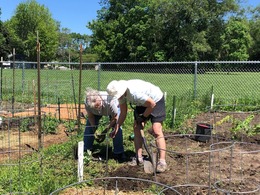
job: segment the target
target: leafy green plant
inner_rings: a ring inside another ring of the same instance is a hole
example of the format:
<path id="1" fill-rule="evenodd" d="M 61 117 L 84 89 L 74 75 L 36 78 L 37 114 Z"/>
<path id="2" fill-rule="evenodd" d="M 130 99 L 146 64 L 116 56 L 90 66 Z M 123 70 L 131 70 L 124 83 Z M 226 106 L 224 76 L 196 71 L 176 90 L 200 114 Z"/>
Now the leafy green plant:
<path id="1" fill-rule="evenodd" d="M 231 131 L 233 134 L 236 139 L 237 134 L 239 133 L 243 133 L 249 136 L 254 134 L 254 131 L 251 130 L 253 129 L 252 126 L 250 124 L 253 119 L 254 119 L 254 115 L 252 114 L 250 115 L 246 118 L 247 119 L 240 121 L 242 120 L 239 120 L 233 119 L 233 123 L 234 125 L 232 129 L 231 130 Z"/>
<path id="2" fill-rule="evenodd" d="M 58 119 L 50 115 L 48 115 L 44 117 L 43 120 L 43 130 L 45 134 L 56 134 L 56 130 L 60 122 Z"/>
<path id="3" fill-rule="evenodd" d="M 231 134 L 232 132 L 232 137 L 233 139 L 237 139 L 239 134 L 244 134 L 248 136 L 252 136 L 257 134 L 258 132 L 259 134 L 260 125 L 251 125 L 252 120 L 256 117 L 255 116 L 254 114 L 250 114 L 246 119 L 240 120 L 231 115 L 228 115 L 224 117 L 224 118 L 219 121 L 215 123 L 215 126 L 219 126 L 226 122 L 232 123 L 232 127 L 230 130 Z"/>
<path id="4" fill-rule="evenodd" d="M 74 120 L 69 120 L 64 122 L 64 126 L 67 128 L 67 132 L 73 132 L 75 128 L 76 124 L 76 121 Z"/>
<path id="5" fill-rule="evenodd" d="M 21 132 L 25 132 L 30 130 L 30 126 L 31 126 L 35 124 L 33 119 L 29 117 L 27 118 L 25 118 L 21 120 L 20 129 Z"/>
<path id="6" fill-rule="evenodd" d="M 87 150 L 84 154 L 84 164 L 88 165 L 91 161 L 92 159 L 92 152 L 89 150 Z"/>

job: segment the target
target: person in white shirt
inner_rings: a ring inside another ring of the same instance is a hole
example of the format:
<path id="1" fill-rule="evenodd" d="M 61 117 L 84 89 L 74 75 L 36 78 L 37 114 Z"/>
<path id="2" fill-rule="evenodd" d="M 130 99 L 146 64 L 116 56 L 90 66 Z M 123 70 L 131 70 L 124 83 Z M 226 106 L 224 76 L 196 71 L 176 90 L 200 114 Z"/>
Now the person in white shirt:
<path id="1" fill-rule="evenodd" d="M 152 129 L 152 134 L 156 139 L 156 143 L 159 149 L 160 147 L 159 156 L 159 160 L 156 168 L 157 172 L 163 172 L 167 170 L 166 155 L 166 143 L 163 132 L 162 127 L 162 122 L 166 119 L 165 102 L 163 93 L 159 87 L 149 82 L 137 79 L 131 80 L 114 80 L 109 83 L 107 87 L 107 91 L 109 95 L 113 96 L 119 100 L 120 110 L 121 112 L 113 131 L 111 132 L 110 136 L 113 137 L 117 135 L 119 128 L 124 122 L 126 118 L 127 112 L 127 103 L 130 103 L 131 105 L 135 105 L 135 109 L 134 132 L 134 144 L 135 146 L 136 158 L 129 164 L 134 166 L 143 163 L 142 147 L 142 139 L 140 129 L 143 128 L 147 121 L 150 120 L 152 124 L 151 131 Z"/>
<path id="2" fill-rule="evenodd" d="M 118 118 L 120 114 L 119 104 L 117 99 L 111 96 L 105 91 L 98 91 L 91 88 L 87 88 L 86 90 L 85 109 L 87 113 L 87 118 L 86 125 L 84 133 L 84 151 L 91 150 L 93 149 L 93 144 L 95 139 L 94 134 L 98 127 L 100 119 L 104 116 L 109 116 L 110 120 L 110 122 L 107 128 L 107 130 L 114 127 Z M 113 151 L 115 159 L 120 161 L 124 161 L 126 157 L 125 156 L 124 151 L 123 140 L 123 136 L 121 127 L 118 128 L 118 133 L 113 139 Z"/>

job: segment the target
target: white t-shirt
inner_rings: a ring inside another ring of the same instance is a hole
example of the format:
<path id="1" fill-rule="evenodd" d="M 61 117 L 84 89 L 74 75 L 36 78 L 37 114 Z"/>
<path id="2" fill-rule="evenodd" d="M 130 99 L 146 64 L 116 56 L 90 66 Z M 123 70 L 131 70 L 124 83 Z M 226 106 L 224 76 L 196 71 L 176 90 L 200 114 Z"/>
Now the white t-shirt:
<path id="1" fill-rule="evenodd" d="M 111 116 L 113 117 L 118 114 L 118 106 L 119 104 L 117 99 L 109 95 L 108 94 L 106 91 L 99 91 L 99 93 L 103 101 L 103 104 L 101 109 L 99 110 L 92 108 L 85 102 L 85 109 L 89 112 L 90 112 L 95 115 L 102 116 Z"/>
<path id="2" fill-rule="evenodd" d="M 123 103 L 127 101 L 132 104 L 138 106 L 143 106 L 146 101 L 149 97 L 155 101 L 156 102 L 158 102 L 163 97 L 163 93 L 160 88 L 152 84 L 152 83 L 137 79 L 132 79 L 134 80 L 128 80 L 127 83 L 127 90 L 126 97 L 121 100 L 120 99 L 120 103 Z"/>

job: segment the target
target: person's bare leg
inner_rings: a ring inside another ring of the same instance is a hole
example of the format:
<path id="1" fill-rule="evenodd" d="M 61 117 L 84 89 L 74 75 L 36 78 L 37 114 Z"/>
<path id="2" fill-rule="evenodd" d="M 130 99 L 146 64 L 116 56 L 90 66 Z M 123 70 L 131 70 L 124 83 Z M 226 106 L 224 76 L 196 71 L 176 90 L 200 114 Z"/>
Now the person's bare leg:
<path id="1" fill-rule="evenodd" d="M 160 122 L 157 122 L 153 123 L 152 127 L 154 136 L 156 139 L 156 141 L 157 147 L 161 149 L 159 152 L 159 160 L 164 160 L 165 162 L 166 158 L 166 143 L 163 132 L 162 128 L 162 124 Z"/>
<path id="2" fill-rule="evenodd" d="M 135 151 L 137 155 L 138 158 L 142 157 L 142 140 L 141 136 L 140 129 L 142 126 L 137 124 L 135 121 L 134 126 L 134 139 Z"/>

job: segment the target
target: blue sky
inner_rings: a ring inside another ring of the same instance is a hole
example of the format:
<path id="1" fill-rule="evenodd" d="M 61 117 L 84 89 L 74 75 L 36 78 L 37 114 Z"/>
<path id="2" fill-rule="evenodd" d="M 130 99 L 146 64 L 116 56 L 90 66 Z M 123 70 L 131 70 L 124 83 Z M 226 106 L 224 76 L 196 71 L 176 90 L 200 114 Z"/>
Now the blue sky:
<path id="1" fill-rule="evenodd" d="M 61 27 L 68 28 L 73 32 L 90 35 L 92 32 L 86 27 L 87 23 L 91 21 L 96 18 L 97 14 L 97 10 L 101 8 L 99 4 L 99 0 L 37 0 L 38 3 L 48 8 L 54 19 L 61 22 Z M 1 21 L 5 21 L 11 18 L 14 14 L 16 7 L 21 3 L 27 2 L 24 0 L 0 0 L 0 6 L 2 14 L 0 15 Z M 255 6 L 260 5 L 259 0 L 241 0 L 246 7 L 246 5 Z"/>
<path id="2" fill-rule="evenodd" d="M 90 35 L 92 32 L 86 27 L 87 23 L 91 21 L 96 18 L 97 14 L 97 10 L 102 9 L 98 2 L 100 0 L 37 0 L 38 3 L 47 7 L 52 15 L 53 19 L 61 22 L 61 27 L 68 28 L 73 32 Z M 26 0 L 0 0 L 0 6 L 2 14 L 0 16 L 2 21 L 5 21 L 11 18 L 14 14 L 16 7 L 21 3 L 26 2 Z"/>

